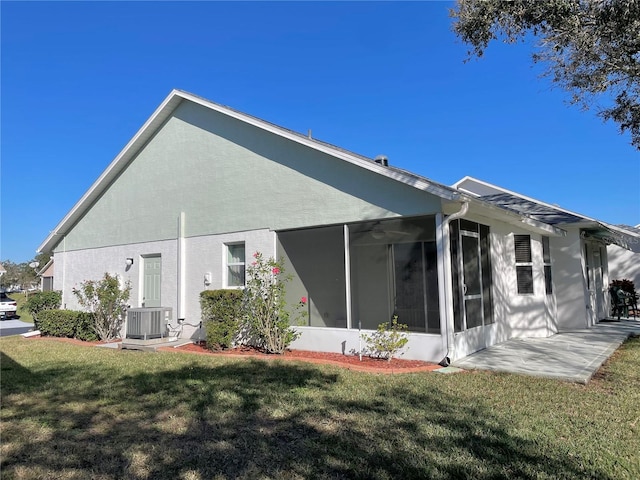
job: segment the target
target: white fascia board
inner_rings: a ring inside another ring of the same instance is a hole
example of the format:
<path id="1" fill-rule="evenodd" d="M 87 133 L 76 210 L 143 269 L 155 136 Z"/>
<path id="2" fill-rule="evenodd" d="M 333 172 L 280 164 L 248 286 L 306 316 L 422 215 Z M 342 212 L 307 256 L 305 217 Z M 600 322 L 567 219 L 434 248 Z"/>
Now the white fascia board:
<path id="1" fill-rule="evenodd" d="M 468 180 L 474 181 L 480 183 L 484 183 L 474 178 L 469 176 L 466 176 L 461 179 L 452 185 L 451 188 L 453 188 L 464 193 L 473 197 L 480 197 L 480 195 L 473 191 L 462 188 L 459 186 L 461 185 Z"/>

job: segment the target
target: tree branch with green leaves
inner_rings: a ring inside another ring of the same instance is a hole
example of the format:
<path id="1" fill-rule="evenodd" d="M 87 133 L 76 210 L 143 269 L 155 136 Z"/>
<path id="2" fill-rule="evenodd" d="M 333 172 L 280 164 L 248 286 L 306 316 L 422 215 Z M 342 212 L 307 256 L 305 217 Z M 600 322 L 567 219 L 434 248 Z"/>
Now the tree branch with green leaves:
<path id="1" fill-rule="evenodd" d="M 489 44 L 499 39 L 508 43 L 525 42 L 530 34 L 538 39 L 537 49 L 532 56 L 533 62 L 544 65 L 546 69 L 543 75 L 570 94 L 570 103 L 578 105 L 586 110 L 593 108 L 603 120 L 617 122 L 620 133 L 630 133 L 632 146 L 640 150 L 640 0 L 458 0 L 456 6 L 449 14 L 454 18 L 453 29 L 458 37 L 470 46 L 469 57 L 482 57 Z"/>

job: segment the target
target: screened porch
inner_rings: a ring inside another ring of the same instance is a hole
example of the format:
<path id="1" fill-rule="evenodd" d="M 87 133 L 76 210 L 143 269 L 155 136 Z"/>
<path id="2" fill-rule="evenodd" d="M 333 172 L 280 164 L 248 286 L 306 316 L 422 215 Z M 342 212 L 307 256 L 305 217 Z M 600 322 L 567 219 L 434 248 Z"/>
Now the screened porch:
<path id="1" fill-rule="evenodd" d="M 287 271 L 294 276 L 287 289 L 287 301 L 294 305 L 303 297 L 307 297 L 308 316 L 307 325 L 313 327 L 356 329 L 375 329 L 381 323 L 390 321 L 395 315 L 411 332 L 437 334 L 441 332 L 439 303 L 435 216 L 395 219 L 278 232 L 277 256 L 285 259 Z"/>

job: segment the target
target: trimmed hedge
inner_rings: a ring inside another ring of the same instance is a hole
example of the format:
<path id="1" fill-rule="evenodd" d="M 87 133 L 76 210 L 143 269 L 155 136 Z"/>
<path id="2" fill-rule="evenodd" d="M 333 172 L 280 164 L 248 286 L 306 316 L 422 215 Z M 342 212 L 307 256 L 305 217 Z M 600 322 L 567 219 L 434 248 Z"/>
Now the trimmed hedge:
<path id="1" fill-rule="evenodd" d="M 96 341 L 98 338 L 93 327 L 93 320 L 91 314 L 85 312 L 66 310 L 43 310 L 39 314 L 38 328 L 43 336 L 48 336 L 73 338 L 85 341 Z"/>
<path id="2" fill-rule="evenodd" d="M 200 300 L 203 324 L 205 329 L 207 349 L 216 350 L 221 350 L 231 348 L 240 331 L 242 314 L 242 306 L 243 290 L 206 290 L 200 293 Z"/>
<path id="3" fill-rule="evenodd" d="M 35 328 L 39 330 L 39 315 L 41 311 L 59 309 L 61 305 L 61 291 L 45 291 L 43 292 L 38 292 L 30 294 L 25 304 L 21 308 L 29 312 L 33 318 L 34 322 Z"/>

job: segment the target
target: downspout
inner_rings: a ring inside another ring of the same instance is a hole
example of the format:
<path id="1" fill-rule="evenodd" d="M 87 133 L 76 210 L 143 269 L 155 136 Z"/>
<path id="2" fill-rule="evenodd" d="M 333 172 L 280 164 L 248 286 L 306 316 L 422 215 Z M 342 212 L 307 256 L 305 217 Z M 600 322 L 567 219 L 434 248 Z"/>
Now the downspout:
<path id="1" fill-rule="evenodd" d="M 178 223 L 178 235 L 177 244 L 178 248 L 177 255 L 177 265 L 178 269 L 177 276 L 177 289 L 178 293 L 177 304 L 177 315 L 178 323 L 181 324 L 185 321 L 185 310 L 186 288 L 185 279 L 186 275 L 185 248 L 185 240 L 184 236 L 185 224 L 185 212 L 180 212 Z"/>
<path id="2" fill-rule="evenodd" d="M 63 237 L 63 250 L 62 273 L 62 297 L 63 309 L 67 308 L 66 306 L 65 297 L 67 289 L 66 288 L 66 254 L 67 256 L 66 249 L 66 234 Z"/>
<path id="3" fill-rule="evenodd" d="M 467 214 L 469 207 L 469 201 L 463 201 L 459 211 L 446 217 L 442 223 L 442 246 L 445 257 L 443 260 L 444 286 L 443 290 L 445 303 L 446 320 L 445 324 L 446 328 L 447 350 L 444 358 L 438 363 L 442 366 L 449 366 L 451 356 L 454 349 L 454 326 L 453 297 L 451 264 L 450 241 L 450 230 L 449 226 L 452 221 L 460 218 Z"/>

